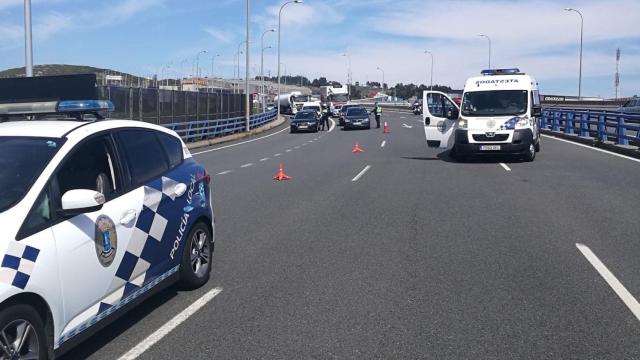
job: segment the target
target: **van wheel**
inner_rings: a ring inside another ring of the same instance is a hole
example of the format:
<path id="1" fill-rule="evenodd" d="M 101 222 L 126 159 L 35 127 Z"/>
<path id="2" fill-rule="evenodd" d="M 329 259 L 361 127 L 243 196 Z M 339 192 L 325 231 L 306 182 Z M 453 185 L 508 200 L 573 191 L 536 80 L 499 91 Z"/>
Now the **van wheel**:
<path id="1" fill-rule="evenodd" d="M 211 267 L 211 262 L 213 251 L 212 235 L 208 227 L 204 223 L 200 222 L 193 226 L 185 243 L 183 253 L 180 269 L 180 276 L 179 283 L 182 287 L 190 289 L 198 288 L 205 284 L 210 278 Z"/>
<path id="2" fill-rule="evenodd" d="M 536 147 L 532 142 L 529 147 L 525 156 L 525 160 L 528 162 L 530 162 L 534 161 L 536 154 Z"/>
<path id="3" fill-rule="evenodd" d="M 20 359 L 24 358 L 44 360 L 48 357 L 47 347 L 43 322 L 36 310 L 26 305 L 21 304 L 10 306 L 0 313 L 0 344 L 3 354 L 2 358 L 13 359 Z"/>
<path id="4" fill-rule="evenodd" d="M 541 146 L 540 142 L 541 142 L 539 135 L 537 141 L 535 145 L 535 150 L 536 152 L 540 152 Z"/>

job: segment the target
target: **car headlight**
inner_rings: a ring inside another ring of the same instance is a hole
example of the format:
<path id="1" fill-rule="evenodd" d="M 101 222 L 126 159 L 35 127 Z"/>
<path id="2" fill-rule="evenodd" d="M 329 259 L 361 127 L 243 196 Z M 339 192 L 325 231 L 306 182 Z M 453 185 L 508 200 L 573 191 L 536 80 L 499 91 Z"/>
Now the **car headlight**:
<path id="1" fill-rule="evenodd" d="M 458 122 L 458 128 L 463 129 L 467 129 L 468 127 L 468 120 L 464 119 L 460 119 Z"/>
<path id="2" fill-rule="evenodd" d="M 347 122 L 351 122 L 351 120 L 350 119 L 346 119 L 345 117 L 344 121 Z"/>

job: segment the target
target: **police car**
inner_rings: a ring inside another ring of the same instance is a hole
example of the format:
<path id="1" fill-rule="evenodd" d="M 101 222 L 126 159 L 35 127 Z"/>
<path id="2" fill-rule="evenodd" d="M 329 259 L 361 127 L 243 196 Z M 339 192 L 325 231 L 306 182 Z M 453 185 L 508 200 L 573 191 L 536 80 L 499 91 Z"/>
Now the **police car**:
<path id="1" fill-rule="evenodd" d="M 214 243 L 214 217 L 211 200 L 210 176 L 202 165 L 195 161 L 180 138 L 170 130 L 144 122 L 102 119 L 101 112 L 114 109 L 109 101 L 87 100 L 0 104 L 0 230 L 0 359 L 38 358 L 50 358 L 63 352 L 154 292 L 176 281 L 186 288 L 200 287 L 209 280 Z M 14 121 L 16 115 L 38 119 Z"/>
<path id="2" fill-rule="evenodd" d="M 423 118 L 428 146 L 449 149 L 451 157 L 462 160 L 471 155 L 492 154 L 505 154 L 522 156 L 528 161 L 534 161 L 536 152 L 540 151 L 540 126 L 541 108 L 537 83 L 535 79 L 517 69 L 482 70 L 482 76 L 469 78 L 466 83 L 460 107 L 444 93 L 435 91 L 425 91 L 423 97 Z"/>

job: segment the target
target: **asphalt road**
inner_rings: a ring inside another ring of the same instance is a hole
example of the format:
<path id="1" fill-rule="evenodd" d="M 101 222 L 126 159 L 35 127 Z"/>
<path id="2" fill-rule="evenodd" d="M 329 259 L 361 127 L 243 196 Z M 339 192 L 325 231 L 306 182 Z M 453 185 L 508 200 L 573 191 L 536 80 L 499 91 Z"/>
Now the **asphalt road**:
<path id="1" fill-rule="evenodd" d="M 527 359 L 640 359 L 640 321 L 633 312 L 635 298 L 640 297 L 640 185 L 640 163 L 550 138 L 543 138 L 542 150 L 533 164 L 507 158 L 491 158 L 456 164 L 438 150 L 427 148 L 419 116 L 384 112 L 392 133 L 384 134 L 379 130 L 321 132 L 316 134 L 290 134 L 281 127 L 252 142 L 228 144 L 194 156 L 214 175 L 214 203 L 217 219 L 215 263 L 211 280 L 204 288 L 187 293 L 170 287 L 65 356 L 65 358 L 116 359 L 136 346 L 213 288 L 223 291 L 140 355 L 140 359 L 340 358 Z M 575 244 L 584 244 L 619 282 L 605 279 Z M 273 182 L 279 161 L 293 181 Z M 621 286 L 629 291 L 628 306 L 620 299 Z M 357 155 L 350 152 L 357 141 L 365 151 Z"/>

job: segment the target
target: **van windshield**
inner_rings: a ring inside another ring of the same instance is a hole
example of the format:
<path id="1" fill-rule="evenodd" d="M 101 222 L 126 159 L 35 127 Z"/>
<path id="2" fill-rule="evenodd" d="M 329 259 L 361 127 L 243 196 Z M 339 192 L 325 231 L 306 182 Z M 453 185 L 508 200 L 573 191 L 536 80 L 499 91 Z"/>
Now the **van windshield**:
<path id="1" fill-rule="evenodd" d="M 528 90 L 501 90 L 499 91 L 489 91 L 469 92 L 465 93 L 462 103 L 462 115 L 471 116 L 491 116 L 520 115 L 526 113 L 528 106 Z"/>

